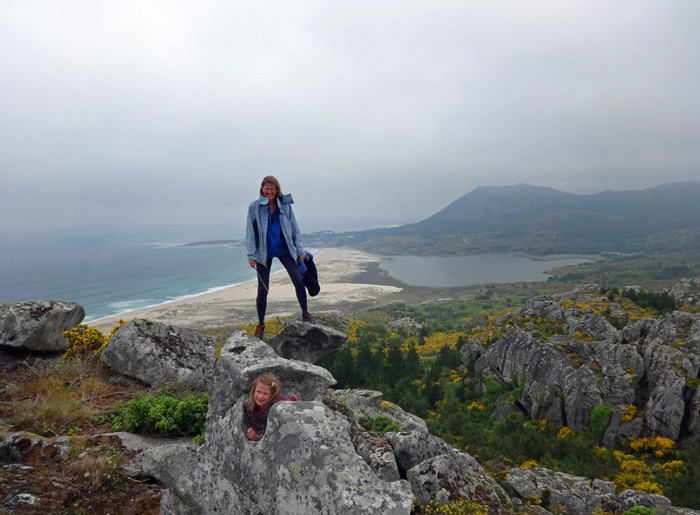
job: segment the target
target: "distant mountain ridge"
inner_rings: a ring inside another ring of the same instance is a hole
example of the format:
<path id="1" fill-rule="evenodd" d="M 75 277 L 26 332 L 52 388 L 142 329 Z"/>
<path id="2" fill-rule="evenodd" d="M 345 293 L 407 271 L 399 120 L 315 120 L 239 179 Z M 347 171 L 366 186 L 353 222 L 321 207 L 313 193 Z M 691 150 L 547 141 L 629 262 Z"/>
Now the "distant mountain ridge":
<path id="1" fill-rule="evenodd" d="M 454 253 L 500 251 L 519 251 L 539 254 L 617 251 L 700 250 L 700 181 L 673 182 L 640 191 L 607 191 L 590 195 L 578 195 L 559 191 L 552 188 L 521 184 L 500 187 L 490 186 L 480 187 L 461 197 L 435 214 L 419 222 L 394 228 L 319 236 L 316 243 L 322 245 L 321 239 L 334 240 L 332 244 L 350 244 L 375 251 L 403 253 Z"/>

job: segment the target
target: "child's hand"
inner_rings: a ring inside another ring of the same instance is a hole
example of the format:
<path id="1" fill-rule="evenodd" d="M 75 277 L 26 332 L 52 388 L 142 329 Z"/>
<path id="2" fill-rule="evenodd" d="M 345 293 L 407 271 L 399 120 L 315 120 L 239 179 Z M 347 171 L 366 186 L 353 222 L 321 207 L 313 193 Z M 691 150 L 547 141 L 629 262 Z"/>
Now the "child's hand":
<path id="1" fill-rule="evenodd" d="M 253 441 L 257 440 L 258 436 L 258 435 L 254 429 L 250 428 L 249 428 L 246 433 L 249 440 L 253 440 Z"/>

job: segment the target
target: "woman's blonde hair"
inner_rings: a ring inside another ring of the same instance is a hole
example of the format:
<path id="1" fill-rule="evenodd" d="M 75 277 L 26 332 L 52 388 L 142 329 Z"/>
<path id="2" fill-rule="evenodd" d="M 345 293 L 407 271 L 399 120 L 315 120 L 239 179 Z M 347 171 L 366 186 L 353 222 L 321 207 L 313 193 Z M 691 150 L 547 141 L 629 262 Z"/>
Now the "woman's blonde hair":
<path id="1" fill-rule="evenodd" d="M 273 176 L 269 175 L 264 177 L 261 183 L 260 191 L 260 195 L 263 196 L 263 188 L 266 184 L 270 184 L 274 185 L 277 189 L 277 198 L 282 197 L 281 187 L 279 181 Z"/>
<path id="2" fill-rule="evenodd" d="M 251 388 L 247 404 L 248 409 L 252 411 L 258 409 L 254 399 L 255 388 L 260 384 L 270 387 L 272 392 L 271 406 L 280 400 L 281 382 L 273 373 L 266 372 L 260 375 L 254 382 Z"/>

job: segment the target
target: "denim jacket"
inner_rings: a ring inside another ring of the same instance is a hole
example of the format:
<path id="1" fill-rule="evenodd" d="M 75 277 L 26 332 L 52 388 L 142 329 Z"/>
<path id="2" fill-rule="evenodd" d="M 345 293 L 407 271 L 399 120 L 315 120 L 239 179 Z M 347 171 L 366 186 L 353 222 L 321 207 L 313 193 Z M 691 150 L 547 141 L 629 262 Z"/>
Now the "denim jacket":
<path id="1" fill-rule="evenodd" d="M 257 200 L 251 203 L 248 210 L 246 229 L 246 242 L 248 261 L 257 261 L 265 266 L 267 259 L 267 233 L 269 213 L 268 199 L 262 196 Z M 293 201 L 291 194 L 286 194 L 276 200 L 282 234 L 286 242 L 291 256 L 297 257 L 304 253 L 300 232 L 292 207 Z"/>

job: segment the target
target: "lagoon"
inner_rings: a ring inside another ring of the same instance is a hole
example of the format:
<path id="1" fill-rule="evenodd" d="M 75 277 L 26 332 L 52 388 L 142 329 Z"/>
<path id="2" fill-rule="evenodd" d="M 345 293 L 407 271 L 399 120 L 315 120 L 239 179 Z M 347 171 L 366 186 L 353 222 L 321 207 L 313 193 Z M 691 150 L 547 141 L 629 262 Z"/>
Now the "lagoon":
<path id="1" fill-rule="evenodd" d="M 411 286 L 440 287 L 448 287 L 525 282 L 545 282 L 550 276 L 547 272 L 553 269 L 593 262 L 589 258 L 570 258 L 545 261 L 539 261 L 520 256 L 504 254 L 483 254 L 467 256 L 393 256 L 379 266 L 394 278 Z"/>

